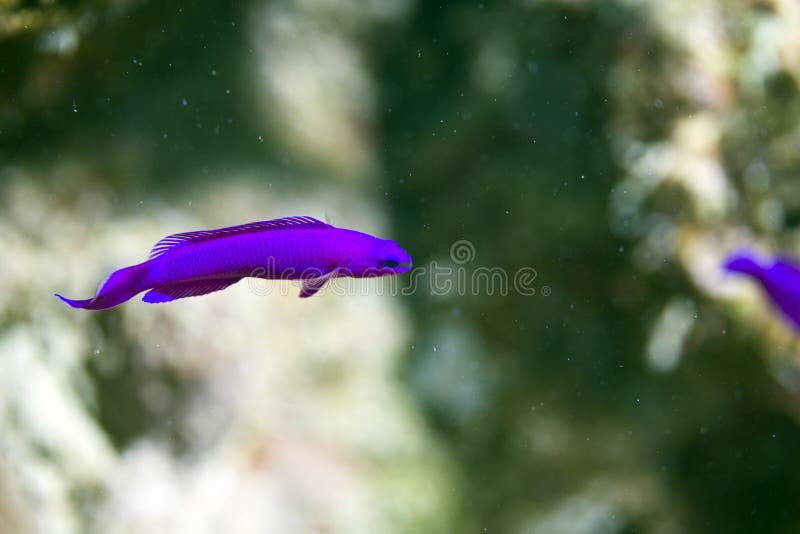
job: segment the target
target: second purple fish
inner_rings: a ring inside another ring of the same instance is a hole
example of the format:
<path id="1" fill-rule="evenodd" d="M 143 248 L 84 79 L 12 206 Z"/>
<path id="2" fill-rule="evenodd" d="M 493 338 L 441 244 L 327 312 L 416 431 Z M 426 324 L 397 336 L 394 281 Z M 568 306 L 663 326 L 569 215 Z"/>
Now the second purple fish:
<path id="1" fill-rule="evenodd" d="M 724 268 L 729 272 L 740 273 L 750 276 L 758 282 L 770 299 L 778 309 L 790 322 L 796 331 L 800 332 L 800 269 L 795 261 L 786 257 L 763 258 L 748 250 L 743 250 L 730 255 L 724 263 Z"/>

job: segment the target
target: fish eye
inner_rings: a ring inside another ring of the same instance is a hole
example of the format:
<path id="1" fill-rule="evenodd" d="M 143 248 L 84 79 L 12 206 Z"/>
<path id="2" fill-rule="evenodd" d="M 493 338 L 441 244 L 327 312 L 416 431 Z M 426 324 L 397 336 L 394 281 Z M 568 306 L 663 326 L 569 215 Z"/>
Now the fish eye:
<path id="1" fill-rule="evenodd" d="M 379 262 L 382 267 L 389 267 L 391 268 L 399 266 L 399 262 L 397 260 L 392 258 L 387 258 L 389 259 L 384 259 Z"/>

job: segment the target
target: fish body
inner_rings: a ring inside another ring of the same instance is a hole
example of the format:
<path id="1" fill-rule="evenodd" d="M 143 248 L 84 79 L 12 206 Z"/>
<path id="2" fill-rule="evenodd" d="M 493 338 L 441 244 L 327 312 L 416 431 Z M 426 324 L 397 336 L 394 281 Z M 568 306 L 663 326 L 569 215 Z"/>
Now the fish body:
<path id="1" fill-rule="evenodd" d="M 308 297 L 316 293 L 330 278 L 346 276 L 360 278 L 401 274 L 410 268 L 411 258 L 397 243 L 352 230 L 338 228 L 310 217 L 290 217 L 211 230 L 189 232 L 167 236 L 154 245 L 148 261 L 113 272 L 92 299 L 74 300 L 55 295 L 72 307 L 87 309 L 106 309 L 117 305 L 144 291 L 148 291 L 143 298 L 144 302 L 157 303 L 219 291 L 246 277 L 302 280 L 301 297 Z"/>
<path id="2" fill-rule="evenodd" d="M 744 250 L 730 255 L 724 263 L 724 267 L 728 272 L 739 273 L 749 276 L 759 283 L 769 298 L 783 315 L 787 318 L 795 330 L 800 333 L 800 268 L 794 260 L 784 257 L 778 257 L 770 259 L 764 259 L 750 251 Z"/>

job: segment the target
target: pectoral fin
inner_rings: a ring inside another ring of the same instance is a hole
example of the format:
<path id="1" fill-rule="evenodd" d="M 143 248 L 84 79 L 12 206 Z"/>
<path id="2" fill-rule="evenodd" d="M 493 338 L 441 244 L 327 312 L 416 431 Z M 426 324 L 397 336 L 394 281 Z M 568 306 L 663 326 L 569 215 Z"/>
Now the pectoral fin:
<path id="1" fill-rule="evenodd" d="M 317 278 L 306 279 L 302 281 L 301 290 L 299 294 L 299 298 L 307 298 L 317 293 L 325 284 L 329 280 L 336 277 L 339 269 L 335 269 Z"/>

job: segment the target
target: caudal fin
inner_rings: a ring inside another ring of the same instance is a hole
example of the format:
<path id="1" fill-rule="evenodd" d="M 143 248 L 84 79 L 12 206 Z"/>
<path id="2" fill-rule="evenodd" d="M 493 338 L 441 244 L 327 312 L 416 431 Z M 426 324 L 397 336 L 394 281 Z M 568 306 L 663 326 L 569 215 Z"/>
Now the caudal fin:
<path id="1" fill-rule="evenodd" d="M 67 298 L 61 295 L 56 293 L 54 295 L 64 302 L 70 306 L 74 308 L 86 308 L 91 303 L 92 299 L 80 300 L 75 300 Z"/>
<path id="2" fill-rule="evenodd" d="M 145 282 L 147 275 L 147 262 L 118 270 L 111 274 L 107 280 L 101 287 L 96 296 L 90 299 L 80 300 L 74 300 L 55 293 L 54 295 L 73 308 L 96 310 L 107 309 L 121 304 L 147 288 Z"/>

